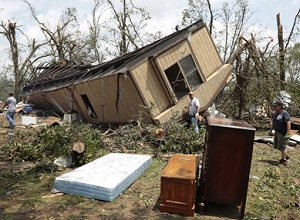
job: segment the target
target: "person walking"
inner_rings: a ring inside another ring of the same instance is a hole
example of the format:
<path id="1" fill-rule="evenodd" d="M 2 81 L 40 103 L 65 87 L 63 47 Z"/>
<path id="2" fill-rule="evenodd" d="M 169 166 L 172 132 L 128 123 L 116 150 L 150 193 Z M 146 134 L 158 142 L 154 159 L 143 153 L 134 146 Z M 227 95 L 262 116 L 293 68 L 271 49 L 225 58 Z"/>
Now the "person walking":
<path id="1" fill-rule="evenodd" d="M 189 97 L 191 101 L 190 100 L 189 107 L 189 112 L 190 122 L 192 126 L 193 126 L 196 133 L 199 133 L 198 122 L 199 112 L 200 108 L 200 104 L 199 100 L 195 97 L 193 92 L 189 92 Z"/>
<path id="2" fill-rule="evenodd" d="M 286 143 L 290 136 L 291 125 L 289 113 L 285 110 L 283 108 L 283 103 L 280 101 L 276 101 L 273 105 L 274 113 L 272 121 L 272 127 L 275 131 L 274 142 L 274 148 L 280 151 L 281 153 L 281 158 L 279 162 L 279 164 L 287 165 L 288 163 L 289 157 L 287 154 L 286 149 L 287 143 Z"/>
<path id="3" fill-rule="evenodd" d="M 14 118 L 16 110 L 16 98 L 15 100 L 14 95 L 13 93 L 9 93 L 9 96 L 6 101 L 3 107 L 3 108 L 7 107 L 7 110 L 6 117 L 10 124 L 10 128 L 14 128 L 16 125 L 15 120 L 14 122 Z"/>

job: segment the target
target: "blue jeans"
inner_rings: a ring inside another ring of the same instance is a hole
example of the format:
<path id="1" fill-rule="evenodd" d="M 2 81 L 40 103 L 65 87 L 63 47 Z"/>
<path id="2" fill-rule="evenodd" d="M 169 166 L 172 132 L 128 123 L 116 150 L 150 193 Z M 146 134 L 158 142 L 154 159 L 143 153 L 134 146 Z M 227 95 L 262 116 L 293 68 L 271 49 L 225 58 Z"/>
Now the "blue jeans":
<path id="1" fill-rule="evenodd" d="M 198 124 L 198 118 L 194 117 L 190 117 L 190 120 L 191 124 L 194 128 L 195 133 L 199 133 Z"/>
<path id="2" fill-rule="evenodd" d="M 15 112 L 11 112 L 7 111 L 6 116 L 7 120 L 9 121 L 10 125 L 11 128 L 15 127 L 16 123 L 14 122 L 14 118 Z"/>

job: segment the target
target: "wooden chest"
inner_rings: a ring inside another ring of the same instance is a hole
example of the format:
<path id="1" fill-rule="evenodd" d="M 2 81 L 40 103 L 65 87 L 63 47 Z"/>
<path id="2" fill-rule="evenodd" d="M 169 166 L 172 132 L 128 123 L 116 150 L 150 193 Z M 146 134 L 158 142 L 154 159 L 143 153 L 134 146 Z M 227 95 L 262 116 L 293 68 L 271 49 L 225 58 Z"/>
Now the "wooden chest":
<path id="1" fill-rule="evenodd" d="M 252 126 L 241 120 L 212 117 L 208 117 L 204 152 L 201 171 L 200 182 L 200 203 L 213 202 L 217 203 L 241 206 L 241 218 L 243 218 L 244 214 L 251 163 L 255 130 Z"/>
<path id="2" fill-rule="evenodd" d="M 199 157 L 192 155 L 176 154 L 178 155 L 173 155 L 169 162 L 161 174 L 161 186 L 160 207 L 160 211 L 163 212 L 178 213 L 183 214 L 187 216 L 194 216 L 195 208 L 196 188 L 197 190 L 198 181 L 199 165 Z"/>

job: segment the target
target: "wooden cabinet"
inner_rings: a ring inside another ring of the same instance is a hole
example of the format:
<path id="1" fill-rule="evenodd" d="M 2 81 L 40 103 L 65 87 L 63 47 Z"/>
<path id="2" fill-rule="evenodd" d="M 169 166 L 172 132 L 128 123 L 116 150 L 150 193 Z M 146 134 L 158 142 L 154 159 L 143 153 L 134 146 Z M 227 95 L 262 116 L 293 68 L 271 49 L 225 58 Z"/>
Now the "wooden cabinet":
<path id="1" fill-rule="evenodd" d="M 163 212 L 178 213 L 183 214 L 187 216 L 194 216 L 196 192 L 198 183 L 199 163 L 199 157 L 192 155 L 177 154 L 172 156 L 172 157 L 165 168 L 161 174 L 161 186 L 160 207 L 160 211 Z"/>
<path id="2" fill-rule="evenodd" d="M 255 130 L 252 126 L 241 120 L 237 120 L 224 118 L 208 117 L 207 120 L 207 126 L 205 142 L 205 146 L 202 163 L 200 181 L 200 203 L 211 202 L 223 204 L 242 206 L 240 215 L 242 220 L 244 216 L 248 185 L 251 163 Z"/>

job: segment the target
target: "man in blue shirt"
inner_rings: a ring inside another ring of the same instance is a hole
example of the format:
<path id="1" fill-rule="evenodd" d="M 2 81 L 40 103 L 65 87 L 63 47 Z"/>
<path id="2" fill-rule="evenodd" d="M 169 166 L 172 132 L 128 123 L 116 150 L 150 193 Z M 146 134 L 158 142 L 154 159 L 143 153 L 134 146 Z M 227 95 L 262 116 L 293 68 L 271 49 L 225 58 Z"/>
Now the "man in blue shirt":
<path id="1" fill-rule="evenodd" d="M 277 101 L 273 104 L 274 112 L 275 110 L 273 117 L 272 124 L 274 131 L 275 129 L 274 144 L 274 148 L 280 151 L 281 153 L 281 157 L 282 157 L 279 162 L 279 164 L 287 165 L 288 163 L 289 156 L 287 155 L 286 148 L 286 141 L 289 139 L 291 127 L 290 117 L 289 113 L 285 110 L 283 108 L 283 104 L 281 101 Z"/>

